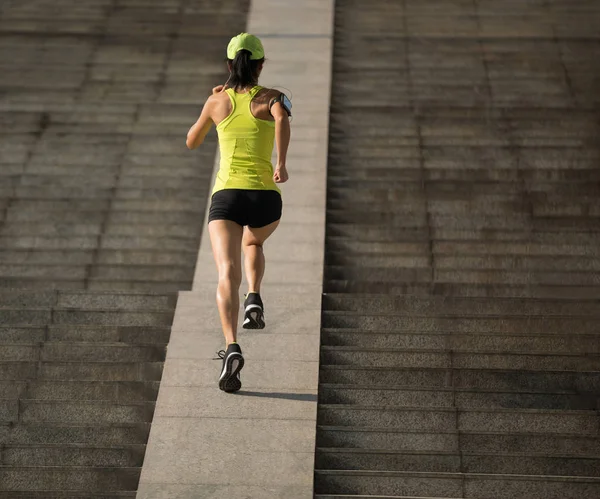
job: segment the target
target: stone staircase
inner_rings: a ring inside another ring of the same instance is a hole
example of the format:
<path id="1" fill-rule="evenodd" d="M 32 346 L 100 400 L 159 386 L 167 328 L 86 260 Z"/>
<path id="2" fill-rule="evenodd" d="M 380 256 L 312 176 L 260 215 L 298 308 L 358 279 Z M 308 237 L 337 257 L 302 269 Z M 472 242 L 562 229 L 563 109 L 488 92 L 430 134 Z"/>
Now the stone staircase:
<path id="1" fill-rule="evenodd" d="M 592 86 L 597 34 L 585 19 L 600 19 L 600 8 L 590 1 L 565 19 L 566 2 L 457 3 L 387 2 L 381 0 L 367 3 L 337 3 L 328 190 L 325 285 L 323 308 L 315 486 L 315 498 L 590 499 L 600 497 L 600 302 L 600 205 L 597 94 Z"/>
<path id="2" fill-rule="evenodd" d="M 60 291 L 41 292 L 12 290 L 1 292 L 0 362 L 1 418 L 0 434 L 1 448 L 0 482 L 2 486 L 0 497 L 70 497 L 67 491 L 76 491 L 76 497 L 92 497 L 91 493 L 109 494 L 113 497 L 134 497 L 139 478 L 176 302 L 176 294 L 127 294 Z"/>
<path id="3" fill-rule="evenodd" d="M 216 148 L 214 130 L 201 151 L 188 152 L 184 138 L 212 87 L 225 79 L 224 50 L 230 37 L 244 28 L 249 1 L 223 2 L 208 0 L 92 0 L 81 2 L 58 0 L 51 2 L 8 2 L 0 8 L 0 289 L 0 498 L 105 498 L 135 497 L 158 389 L 178 291 L 191 289 Z"/>

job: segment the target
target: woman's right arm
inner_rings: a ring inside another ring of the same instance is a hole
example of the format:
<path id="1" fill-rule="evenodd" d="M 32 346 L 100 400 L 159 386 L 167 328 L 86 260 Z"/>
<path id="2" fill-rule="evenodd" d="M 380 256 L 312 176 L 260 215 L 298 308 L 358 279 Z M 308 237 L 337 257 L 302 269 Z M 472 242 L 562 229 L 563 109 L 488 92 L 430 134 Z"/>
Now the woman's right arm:
<path id="1" fill-rule="evenodd" d="M 214 100 L 212 94 L 206 101 L 202 109 L 201 115 L 193 126 L 189 129 L 186 139 L 186 144 L 189 149 L 194 149 L 202 144 L 212 125 L 213 121 L 211 117 L 212 109 L 214 105 Z"/>
<path id="2" fill-rule="evenodd" d="M 277 153 L 277 163 L 274 174 L 274 181 L 277 183 L 282 183 L 287 181 L 289 177 L 286 166 L 287 153 L 291 136 L 291 132 L 288 114 L 280 103 L 276 102 L 271 108 L 271 113 L 275 121 L 275 133 Z"/>

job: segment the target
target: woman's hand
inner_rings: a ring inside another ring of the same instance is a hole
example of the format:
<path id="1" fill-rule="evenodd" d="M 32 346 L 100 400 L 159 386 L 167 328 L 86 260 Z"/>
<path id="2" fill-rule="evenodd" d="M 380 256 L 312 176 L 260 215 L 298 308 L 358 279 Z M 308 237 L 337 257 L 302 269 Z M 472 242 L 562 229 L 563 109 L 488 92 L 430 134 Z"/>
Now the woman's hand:
<path id="1" fill-rule="evenodd" d="M 220 93 L 224 90 L 224 85 L 218 85 L 212 89 L 212 94 L 214 95 Z"/>
<path id="2" fill-rule="evenodd" d="M 275 170 L 273 177 L 275 183 L 285 183 L 289 178 L 289 176 L 285 165 L 278 165 Z"/>

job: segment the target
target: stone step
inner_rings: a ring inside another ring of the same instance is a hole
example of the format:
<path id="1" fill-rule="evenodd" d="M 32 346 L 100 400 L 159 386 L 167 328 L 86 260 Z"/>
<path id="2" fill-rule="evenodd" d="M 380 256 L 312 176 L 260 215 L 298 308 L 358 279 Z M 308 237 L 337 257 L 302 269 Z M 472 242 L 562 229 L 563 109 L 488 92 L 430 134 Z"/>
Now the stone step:
<path id="1" fill-rule="evenodd" d="M 600 335 L 582 335 L 565 333 L 564 335 L 499 335 L 442 333 L 433 334 L 421 333 L 409 333 L 398 331 L 383 333 L 364 332 L 344 329 L 323 329 L 321 339 L 321 346 L 345 346 L 365 348 L 387 348 L 409 350 L 448 350 L 466 352 L 476 352 L 513 353 L 526 352 L 532 354 L 551 352 L 555 354 L 584 354 L 592 352 L 600 352 Z"/>
<path id="2" fill-rule="evenodd" d="M 177 295 L 173 294 L 137 294 L 115 293 L 84 293 L 58 292 L 56 306 L 62 308 L 103 309 L 113 309 L 134 310 L 138 309 L 163 311 L 167 309 L 174 309 L 177 301 Z"/>
<path id="3" fill-rule="evenodd" d="M 57 308 L 53 310 L 52 324 L 86 325 L 84 324 L 127 326 L 171 326 L 174 311 L 170 310 L 165 310 L 161 311 L 155 310 L 116 311 L 112 309 L 93 309 L 88 310 L 74 309 L 61 309 Z"/>
<path id="4" fill-rule="evenodd" d="M 391 472 L 379 471 L 315 470 L 315 498 L 333 497 L 343 499 L 365 496 L 371 498 L 383 497 L 398 498 L 454 498 L 467 497 L 491 499 L 595 499 L 600 492 L 600 479 L 588 477 L 570 477 L 556 476 L 542 477 L 514 475 L 488 475 L 482 474 Z"/>
<path id="5" fill-rule="evenodd" d="M 0 471 L 0 491 L 18 491 L 67 490 L 72 492 L 79 491 L 86 493 L 97 490 L 104 494 L 114 491 L 133 491 L 137 489 L 140 475 L 140 468 L 106 467 L 50 467 L 46 466 L 36 467 L 19 467 L 1 466 Z"/>
<path id="6" fill-rule="evenodd" d="M 332 384 L 378 386 L 384 388 L 392 386 L 408 386 L 428 388 L 450 388 L 470 390 L 485 390 L 501 392 L 545 392 L 594 393 L 600 391 L 600 375 L 597 371 L 581 372 L 563 370 L 549 371 L 551 370 L 536 371 L 529 369 L 513 370 L 485 369 L 434 368 L 430 366 L 409 368 L 405 367 L 382 367 L 342 365 L 320 365 L 320 382 Z"/>
<path id="7" fill-rule="evenodd" d="M 557 355 L 552 352 L 534 353 L 523 351 L 516 353 L 490 352 L 470 352 L 450 351 L 442 352 L 433 350 L 407 350 L 382 348 L 378 349 L 372 348 L 337 346 L 321 346 L 321 363 L 325 365 L 350 365 L 370 367 L 425 367 L 475 369 L 511 369 L 548 370 L 591 371 L 600 370 L 600 353 L 578 354 L 567 354 Z"/>
<path id="8" fill-rule="evenodd" d="M 81 444 L 41 444 L 37 443 L 27 445 L 9 444 L 4 446 L 2 450 L 2 460 L 3 466 L 14 467 L 29 467 L 44 466 L 51 462 L 54 467 L 141 467 L 143 462 L 145 445 L 127 445 L 121 444 L 117 447 L 94 446 Z"/>
<path id="9" fill-rule="evenodd" d="M 600 286 L 600 272 L 524 270 L 520 271 L 477 269 L 476 270 L 431 268 L 430 266 L 416 267 L 409 265 L 402 267 L 395 267 L 388 263 L 384 266 L 367 267 L 361 266 L 340 266 L 329 265 L 325 267 L 325 280 L 339 280 L 377 282 L 387 283 L 391 282 L 414 283 L 450 283 L 479 284 L 483 283 L 505 285 L 515 284 L 528 285 L 577 286 Z"/>
<path id="10" fill-rule="evenodd" d="M 66 499 L 70 498 L 85 499 L 110 499 L 131 498 L 135 498 L 138 492 L 134 491 L 128 492 L 118 491 L 114 491 L 107 494 L 90 492 L 88 493 L 82 491 L 78 492 L 68 491 L 62 492 L 58 492 L 50 490 L 44 490 L 40 491 L 33 491 L 15 492 L 17 491 L 4 492 L 0 491 L 0 499 L 13 499 L 22 498 L 33 499 L 37 498 L 50 499 Z"/>
<path id="11" fill-rule="evenodd" d="M 585 411 L 506 409 L 481 409 L 465 410 L 453 408 L 401 408 L 382 406 L 367 406 L 332 404 L 320 404 L 318 410 L 318 424 L 326 426 L 356 426 L 383 429 L 397 429 L 439 432 L 458 431 L 506 433 L 522 432 L 533 433 L 576 433 L 593 436 L 597 435 L 598 415 L 596 411 Z"/>
<path id="12" fill-rule="evenodd" d="M 477 316 L 501 316 L 505 317 L 520 316 L 532 317 L 565 316 L 569 317 L 580 316 L 595 317 L 600 315 L 600 305 L 593 299 L 585 301 L 551 300 L 524 300 L 520 298 L 490 299 L 462 298 L 439 296 L 426 297 L 392 296 L 381 294 L 361 295 L 328 293 L 323 296 L 323 308 L 327 311 L 345 311 L 361 313 L 361 309 L 368 310 L 369 315 L 381 314 L 419 316 L 458 316 L 462 317 Z"/>
<path id="13" fill-rule="evenodd" d="M 385 471 L 461 473 L 488 474 L 504 474 L 600 477 L 600 457 L 590 458 L 583 458 L 567 456 L 533 455 L 510 454 L 506 453 L 488 454 L 477 452 L 414 452 L 382 450 L 319 448 L 315 465 L 316 469 L 341 470 L 362 470 Z"/>
<path id="14" fill-rule="evenodd" d="M 119 291 L 137 293 L 176 293 L 180 291 L 191 291 L 193 276 L 190 272 L 188 279 L 184 280 L 158 281 L 150 281 L 114 280 L 98 278 L 91 278 L 87 283 L 87 289 L 94 292 L 102 291 L 106 291 L 110 292 Z"/>
<path id="15" fill-rule="evenodd" d="M 112 326 L 80 324 L 74 325 L 60 325 L 50 324 L 47 328 L 47 337 L 48 341 L 79 342 L 120 342 L 139 345 L 149 344 L 167 345 L 170 335 L 170 326 L 122 326 L 120 325 Z"/>
<path id="16" fill-rule="evenodd" d="M 425 205 L 419 209 L 403 210 L 399 207 L 394 211 L 383 208 L 374 207 L 370 210 L 353 212 L 349 210 L 327 210 L 327 222 L 333 224 L 372 225 L 387 225 L 391 230 L 406 228 L 430 227 L 432 231 L 439 228 L 447 230 L 476 230 L 480 229 L 504 231 L 520 230 L 535 225 L 528 214 L 512 214 L 508 219 L 506 215 L 495 216 L 491 215 L 473 216 L 466 217 L 458 215 L 446 214 L 445 216 L 428 213 Z M 597 224 L 597 218 L 593 218 L 588 222 Z"/>
<path id="17" fill-rule="evenodd" d="M 88 343 L 80 343 L 70 342 L 68 343 L 47 341 L 40 347 L 39 358 L 42 362 L 73 362 L 77 361 L 84 362 L 163 362 L 166 355 L 166 345 L 145 345 L 145 346 L 120 343 L 109 344 L 105 343 L 100 344 L 92 342 Z M 10 348 L 10 345 L 3 345 L 3 348 Z"/>
<path id="18" fill-rule="evenodd" d="M 56 304 L 57 300 L 57 292 L 52 290 L 36 290 L 26 291 L 18 289 L 14 289 L 12 290 L 0 290 L 0 303 L 3 308 L 7 308 L 11 307 L 18 308 L 50 308 Z"/>
<path id="19" fill-rule="evenodd" d="M 397 451 L 451 452 L 459 451 L 490 453 L 540 454 L 594 457 L 600 456 L 600 437 L 586 436 L 574 434 L 496 433 L 486 432 L 478 433 L 466 431 L 459 432 L 454 430 L 442 432 L 407 431 L 403 429 L 374 429 L 366 427 L 319 426 L 316 445 L 320 448 L 375 449 Z"/>
<path id="20" fill-rule="evenodd" d="M 96 261 L 96 257 L 94 251 L 90 250 L 85 250 L 81 251 L 77 250 L 43 250 L 39 251 L 26 249 L 24 250 L 15 249 L 11 250 L 4 250 L 0 251 L 0 262 L 4 265 L 12 264 L 23 265 L 58 265 L 67 262 L 72 265 L 90 265 Z"/>
<path id="21" fill-rule="evenodd" d="M 105 237 L 135 234 L 139 237 L 175 237 L 185 239 L 198 240 L 201 229 L 201 224 L 186 225 L 179 222 L 175 223 L 165 222 L 161 224 L 150 222 L 143 224 L 138 222 L 124 223 L 104 223 L 100 220 L 93 224 L 91 220 L 84 223 L 71 223 L 61 220 L 54 222 L 27 222 L 23 221 L 5 222 L 0 230 L 0 236 L 16 238 L 29 236 L 50 237 L 91 236 L 100 236 L 101 234 Z"/>
<path id="22" fill-rule="evenodd" d="M 327 229 L 328 237 L 345 238 L 360 242 L 387 243 L 399 243 L 430 242 L 434 244 L 485 245 L 490 248 L 494 248 L 496 244 L 520 245 L 524 244 L 541 245 L 555 245 L 559 247 L 580 246 L 596 246 L 600 240 L 597 233 L 590 230 L 580 230 L 570 233 L 567 242 L 561 234 L 564 228 L 560 227 L 553 230 L 537 230 L 533 232 L 528 228 L 516 230 L 474 229 L 461 229 L 437 227 L 391 228 L 385 225 L 355 224 L 328 224 Z M 595 256 L 598 250 L 594 249 L 590 250 Z"/>
<path id="23" fill-rule="evenodd" d="M 326 265 L 356 267 L 401 267 L 416 266 L 421 267 L 430 266 L 435 269 L 444 270 L 490 270 L 550 272 L 579 272 L 584 271 L 597 272 L 600 268 L 600 261 L 599 257 L 565 256 L 537 256 L 533 257 L 523 256 L 448 256 L 435 254 L 430 251 L 425 251 L 417 255 L 376 254 L 372 253 L 361 254 L 348 251 L 339 252 L 335 251 L 328 251 L 326 258 Z"/>
<path id="24" fill-rule="evenodd" d="M 359 495 L 351 494 L 353 495 L 331 494 L 315 494 L 313 499 L 424 499 L 421 497 L 401 495 L 403 496 L 392 496 L 388 495 L 384 496 L 376 495 Z M 456 499 L 445 496 L 444 497 L 428 498 L 426 499 Z"/>
<path id="25" fill-rule="evenodd" d="M 341 237 L 336 237 L 327 233 L 326 235 L 327 255 L 337 253 L 341 253 L 352 254 L 352 253 L 381 255 L 382 254 L 423 256 L 431 253 L 429 242 L 372 242 L 358 241 Z"/>
<path id="26" fill-rule="evenodd" d="M 38 400 L 20 399 L 19 404 L 19 421 L 26 423 L 42 423 L 97 424 L 126 424 L 151 422 L 154 409 L 154 402 L 142 402 L 121 404 L 105 401 L 80 401 L 58 400 Z"/>
<path id="27" fill-rule="evenodd" d="M 141 294 L 107 293 L 72 292 L 45 290 L 35 290 L 31 291 L 17 290 L 0 290 L 0 302 L 3 308 L 13 307 L 24 308 L 39 308 L 46 307 L 93 309 L 116 309 L 133 310 L 137 309 L 150 310 L 157 310 L 174 309 L 178 297 L 174 294 Z"/>
<path id="28" fill-rule="evenodd" d="M 417 283 L 403 282 L 399 283 L 393 282 L 376 282 L 337 280 L 330 279 L 324 283 L 324 293 L 370 294 L 405 295 L 429 297 L 433 295 L 444 296 L 487 298 L 513 298 L 517 297 L 542 299 L 587 300 L 600 298 L 600 287 L 572 285 L 541 285 L 528 283 L 521 284 L 463 283 L 445 283 L 429 282 Z"/>
<path id="29" fill-rule="evenodd" d="M 192 252 L 197 250 L 198 243 L 196 235 L 192 238 L 171 237 L 156 235 L 155 237 L 127 235 L 105 235 L 100 238 L 96 235 L 80 236 L 45 236 L 32 234 L 17 236 L 0 236 L 0 250 L 39 250 L 51 251 L 62 250 L 92 250 L 98 248 L 102 250 L 159 251 Z"/>
<path id="30" fill-rule="evenodd" d="M 0 425 L 0 434 L 5 444 L 35 445 L 48 444 L 79 444 L 113 446 L 118 445 L 145 445 L 147 441 L 151 424 L 142 422 L 130 424 L 97 424 L 91 425 L 71 423 L 21 423 L 17 425 Z"/>
<path id="31" fill-rule="evenodd" d="M 413 267 L 409 265 L 402 267 L 375 267 L 374 268 L 337 266 L 329 265 L 324 268 L 324 281 L 332 280 L 361 281 L 383 283 L 390 282 L 397 283 L 401 282 L 408 283 L 430 283 L 436 281 L 443 281 L 439 279 L 434 280 L 434 271 L 429 266 L 419 267 Z M 499 278 L 497 280 L 501 282 Z"/>
<path id="32" fill-rule="evenodd" d="M 91 324 L 111 326 L 171 326 L 174 310 L 137 310 L 93 309 L 86 310 L 80 309 L 58 308 L 50 309 L 20 309 L 0 308 L 0 321 L 5 324 L 22 325 L 45 325 L 49 324 L 64 325 L 82 325 Z"/>
<path id="33" fill-rule="evenodd" d="M 58 280 L 68 281 L 85 280 L 89 273 L 89 266 L 81 265 L 25 265 L 12 264 L 8 265 L 0 265 L 0 275 L 6 280 L 12 279 L 16 280 L 21 279 L 36 279 L 60 281 Z"/>
<path id="34" fill-rule="evenodd" d="M 418 389 L 406 387 L 383 388 L 376 386 L 371 386 L 328 384 L 321 383 L 319 389 L 319 402 L 323 404 L 334 404 L 379 405 L 399 407 L 440 407 L 466 409 L 510 409 L 595 410 L 600 407 L 600 398 L 593 393 L 527 392 L 522 390 L 517 393 L 508 391 L 476 390 L 466 390 L 454 388 Z"/>
<path id="35" fill-rule="evenodd" d="M 4 379 L 14 379 L 17 375 L 29 377 L 33 371 L 35 378 L 44 380 L 73 381 L 160 381 L 162 374 L 163 362 L 90 362 L 84 363 L 76 362 L 44 362 L 40 364 L 34 363 L 6 363 L 9 373 L 14 373 L 11 378 Z M 16 379 L 31 379 L 22 377 Z"/>
<path id="36" fill-rule="evenodd" d="M 157 398 L 159 383 L 156 381 L 140 382 L 98 381 L 94 382 L 78 381 L 42 381 L 38 380 L 22 381 L 9 380 L 11 381 L 0 381 L 0 399 L 19 398 L 41 400 L 98 400 L 124 403 L 129 402 L 153 401 Z"/>
<path id="37" fill-rule="evenodd" d="M 594 335 L 598 333 L 595 318 L 575 317 L 545 317 L 505 316 L 458 317 L 444 316 L 440 317 L 412 316 L 401 316 L 359 313 L 350 313 L 346 311 L 323 311 L 322 328 L 351 329 L 355 331 L 388 333 L 398 331 L 433 334 L 447 331 L 456 334 L 495 334 L 504 335 L 559 334 L 563 335 L 575 331 L 579 334 Z"/>
<path id="38" fill-rule="evenodd" d="M 197 251 L 183 251 L 171 250 L 167 252 L 163 251 L 109 250 L 101 250 L 97 252 L 96 263 L 103 265 L 162 265 L 185 266 L 190 267 L 190 274 L 194 273 L 191 266 L 194 264 L 197 256 Z"/>
<path id="39" fill-rule="evenodd" d="M 139 281 L 150 282 L 173 281 L 183 281 L 193 278 L 193 272 L 194 266 L 189 263 L 185 266 L 165 265 L 153 265 L 149 266 L 139 265 L 96 265 L 90 268 L 89 273 L 90 279 L 108 280 L 115 281 Z"/>

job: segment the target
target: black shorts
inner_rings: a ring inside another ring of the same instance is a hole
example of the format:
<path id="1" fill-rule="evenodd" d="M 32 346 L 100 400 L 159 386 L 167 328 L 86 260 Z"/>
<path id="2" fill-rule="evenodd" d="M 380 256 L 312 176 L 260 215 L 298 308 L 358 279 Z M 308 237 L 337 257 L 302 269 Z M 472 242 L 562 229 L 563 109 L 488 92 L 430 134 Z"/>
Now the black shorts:
<path id="1" fill-rule="evenodd" d="M 217 192 L 212 196 L 208 221 L 219 220 L 229 220 L 237 223 L 242 226 L 248 226 L 252 228 L 259 228 L 270 224 L 280 219 L 282 212 L 282 200 L 279 192 L 271 190 L 254 190 L 232 189 L 224 189 Z"/>

